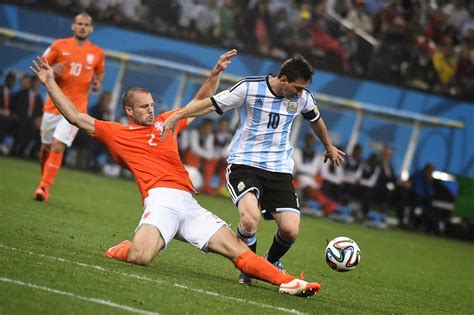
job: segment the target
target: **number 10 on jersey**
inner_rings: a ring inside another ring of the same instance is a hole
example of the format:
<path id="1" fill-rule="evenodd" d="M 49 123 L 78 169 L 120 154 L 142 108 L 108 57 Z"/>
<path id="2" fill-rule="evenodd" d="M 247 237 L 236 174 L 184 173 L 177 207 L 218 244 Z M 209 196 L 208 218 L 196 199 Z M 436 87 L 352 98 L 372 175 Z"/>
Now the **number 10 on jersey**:
<path id="1" fill-rule="evenodd" d="M 275 129 L 278 127 L 280 120 L 280 115 L 277 113 L 269 113 L 268 116 L 269 118 L 267 126 L 267 129 L 271 127 L 271 128 Z"/>

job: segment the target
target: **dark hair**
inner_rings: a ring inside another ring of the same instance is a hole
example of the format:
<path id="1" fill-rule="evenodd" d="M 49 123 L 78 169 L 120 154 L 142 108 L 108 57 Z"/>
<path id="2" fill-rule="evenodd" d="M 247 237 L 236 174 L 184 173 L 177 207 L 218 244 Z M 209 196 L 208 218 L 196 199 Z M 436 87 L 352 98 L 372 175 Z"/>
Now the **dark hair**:
<path id="1" fill-rule="evenodd" d="M 278 77 L 285 75 L 289 82 L 293 82 L 301 78 L 307 81 L 311 81 L 313 76 L 314 72 L 311 66 L 308 61 L 301 56 L 297 56 L 292 58 L 285 61 L 280 68 L 279 72 Z"/>
<path id="2" fill-rule="evenodd" d="M 122 96 L 122 105 L 124 112 L 126 106 L 130 106 L 131 101 L 135 94 L 136 93 L 138 92 L 151 94 L 150 91 L 144 88 L 138 87 L 131 87 L 124 92 Z"/>

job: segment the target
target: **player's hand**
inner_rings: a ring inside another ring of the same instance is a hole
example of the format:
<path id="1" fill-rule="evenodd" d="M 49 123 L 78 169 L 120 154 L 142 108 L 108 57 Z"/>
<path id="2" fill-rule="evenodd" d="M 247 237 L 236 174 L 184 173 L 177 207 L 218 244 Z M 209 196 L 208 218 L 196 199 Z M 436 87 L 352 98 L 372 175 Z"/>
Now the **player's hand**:
<path id="1" fill-rule="evenodd" d="M 99 79 L 95 78 L 92 82 L 92 90 L 93 92 L 97 92 L 101 90 L 101 87 L 102 83 Z"/>
<path id="2" fill-rule="evenodd" d="M 178 117 L 178 113 L 176 112 L 171 115 L 164 121 L 162 134 L 161 137 L 161 142 L 163 142 L 166 137 L 168 132 L 171 131 L 172 131 L 174 139 L 175 137 L 176 139 L 176 129 L 180 118 Z"/>
<path id="3" fill-rule="evenodd" d="M 37 60 L 33 60 L 32 65 L 33 66 L 30 66 L 31 71 L 38 77 L 40 81 L 44 84 L 49 80 L 54 80 L 54 73 L 52 67 L 48 64 L 47 60 L 41 57 L 37 57 Z"/>
<path id="4" fill-rule="evenodd" d="M 238 54 L 236 49 L 233 49 L 229 51 L 220 56 L 213 70 L 213 73 L 217 74 L 225 70 L 231 62 L 231 59 Z"/>
<path id="5" fill-rule="evenodd" d="M 329 160 L 331 161 L 333 165 L 340 166 L 344 161 L 345 153 L 334 146 L 329 147 L 331 148 L 325 150 L 324 155 L 324 162 L 328 162 L 326 161 Z"/>
<path id="6" fill-rule="evenodd" d="M 59 75 L 61 75 L 65 70 L 65 66 L 62 62 L 61 64 L 55 64 L 51 66 L 53 70 L 54 74 Z"/>

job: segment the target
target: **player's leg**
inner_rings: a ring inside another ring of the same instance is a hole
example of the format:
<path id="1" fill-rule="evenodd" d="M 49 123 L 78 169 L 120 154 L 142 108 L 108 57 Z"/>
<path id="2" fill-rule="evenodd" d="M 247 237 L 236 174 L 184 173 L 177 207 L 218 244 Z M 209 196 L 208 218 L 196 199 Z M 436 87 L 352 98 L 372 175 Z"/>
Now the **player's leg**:
<path id="1" fill-rule="evenodd" d="M 105 256 L 122 261 L 140 265 L 148 265 L 151 261 L 164 246 L 165 242 L 159 231 L 155 226 L 147 224 L 142 224 L 138 229 L 134 237 L 133 242 L 126 240 L 117 245 L 110 248 L 105 252 Z"/>
<path id="2" fill-rule="evenodd" d="M 39 187 L 43 188 L 48 193 L 55 180 L 56 177 L 61 167 L 65 149 L 71 145 L 78 131 L 77 127 L 72 125 L 63 117 L 59 115 L 54 115 L 60 117 L 54 130 L 52 144 L 50 153 L 44 165 L 42 178 Z"/>
<path id="3" fill-rule="evenodd" d="M 231 260 L 238 269 L 243 273 L 248 275 L 253 278 L 262 280 L 272 284 L 280 286 L 279 292 L 294 295 L 307 296 L 311 296 L 320 290 L 320 283 L 308 283 L 302 279 L 298 279 L 281 271 L 265 259 L 257 255 L 248 248 L 231 230 L 228 226 L 222 226 L 212 237 L 209 241 L 207 247 L 208 250 L 221 255 Z"/>
<path id="4" fill-rule="evenodd" d="M 152 225 L 144 224 L 139 228 L 134 237 L 133 243 L 128 254 L 127 260 L 128 262 L 140 265 L 148 265 L 151 261 L 159 252 L 165 245 L 165 242 L 158 228 Z"/>
<path id="5" fill-rule="evenodd" d="M 272 218 L 276 221 L 278 228 L 276 232 L 271 246 L 267 254 L 267 259 L 284 271 L 284 268 L 279 261 L 293 245 L 299 233 L 300 219 L 300 211 L 297 196 L 294 188 L 291 174 L 274 173 L 270 173 L 267 179 L 263 182 L 265 193 L 261 201 L 262 205 L 262 210 L 265 210 L 264 218 Z"/>
<path id="6" fill-rule="evenodd" d="M 222 226 L 211 238 L 208 243 L 207 250 L 223 256 L 231 260 L 237 268 L 253 278 L 259 279 L 277 285 L 288 282 L 294 279 L 294 277 L 283 273 L 263 258 L 258 256 L 249 249 L 232 231 L 228 226 Z"/>
<path id="7" fill-rule="evenodd" d="M 256 236 L 257 229 L 260 218 L 260 211 L 256 195 L 252 192 L 248 192 L 241 198 L 237 205 L 239 213 L 240 218 L 240 222 L 237 226 L 237 236 L 254 252 L 256 252 L 257 241 Z"/>
<path id="8" fill-rule="evenodd" d="M 232 200 L 239 210 L 240 221 L 237 227 L 237 235 L 252 251 L 256 252 L 256 234 L 257 228 L 260 218 L 260 211 L 258 199 L 260 195 L 261 187 L 256 172 L 257 169 L 242 165 L 228 165 L 226 176 L 227 180 L 227 186 Z"/>
<path id="9" fill-rule="evenodd" d="M 267 258 L 270 263 L 276 263 L 281 259 L 292 246 L 298 237 L 300 224 L 300 215 L 294 212 L 276 212 L 272 213 L 278 227 L 278 229 L 275 235 L 271 246 L 267 254 Z"/>
<path id="10" fill-rule="evenodd" d="M 176 238 L 183 239 L 204 252 L 213 252 L 221 255 L 229 259 L 243 272 L 247 272 L 253 277 L 278 285 L 292 280 L 295 278 L 282 273 L 276 268 L 263 258 L 259 257 L 248 248 L 243 241 L 236 236 L 225 222 L 215 215 L 200 206 L 190 194 L 186 201 L 183 202 L 183 209 L 181 210 L 184 217 L 177 233 Z"/>
<path id="11" fill-rule="evenodd" d="M 51 144 L 41 143 L 40 151 L 39 156 L 39 160 L 41 169 L 41 173 L 45 172 L 44 171 L 44 166 L 49 155 L 51 150 Z"/>

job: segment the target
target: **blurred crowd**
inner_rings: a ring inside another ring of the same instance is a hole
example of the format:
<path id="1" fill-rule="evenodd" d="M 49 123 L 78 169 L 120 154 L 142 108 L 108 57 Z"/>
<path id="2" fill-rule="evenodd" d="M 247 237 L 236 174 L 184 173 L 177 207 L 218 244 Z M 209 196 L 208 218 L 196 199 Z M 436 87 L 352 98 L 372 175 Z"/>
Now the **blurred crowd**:
<path id="1" fill-rule="evenodd" d="M 43 114 L 44 95 L 40 93 L 41 84 L 37 77 L 29 74 L 17 71 L 11 71 L 5 74 L 3 84 L 0 84 L 0 155 L 10 156 L 37 160 L 41 143 L 40 136 L 41 119 Z M 84 169 L 100 170 L 112 160 L 107 150 L 101 143 L 94 141 L 88 136 L 80 132 L 66 156 L 66 165 Z M 91 107 L 89 113 L 93 117 L 104 120 L 111 120 L 112 114 L 111 93 L 105 90 L 99 97 L 98 102 Z"/>
<path id="2" fill-rule="evenodd" d="M 43 1 L 26 0 L 13 2 L 75 14 L 86 10 L 98 21 L 118 24 L 122 27 L 130 27 L 164 35 L 226 48 L 237 48 L 245 52 L 281 59 L 297 53 L 302 54 L 318 68 L 340 72 L 384 82 L 402 85 L 470 100 L 474 100 L 474 0 L 272 0 L 93 0 L 51 0 Z"/>
<path id="3" fill-rule="evenodd" d="M 302 144 L 295 151 L 294 156 L 295 168 L 294 172 L 295 182 L 300 199 L 302 211 L 307 214 L 317 216 L 327 216 L 334 219 L 349 222 L 360 222 L 368 226 L 384 229 L 394 225 L 404 229 L 419 230 L 429 233 L 440 234 L 450 233 L 455 229 L 463 229 L 459 226 L 455 227 L 451 220 L 451 215 L 454 208 L 457 195 L 457 185 L 454 179 L 448 180 L 442 180 L 435 175 L 435 166 L 428 162 L 420 169 L 415 170 L 406 180 L 397 177 L 392 164 L 392 149 L 388 147 L 383 147 L 376 149 L 364 160 L 363 155 L 363 149 L 360 145 L 356 145 L 350 150 L 342 167 L 336 167 L 329 163 L 323 163 L 324 156 L 316 151 L 316 138 L 311 134 L 307 134 Z"/>

